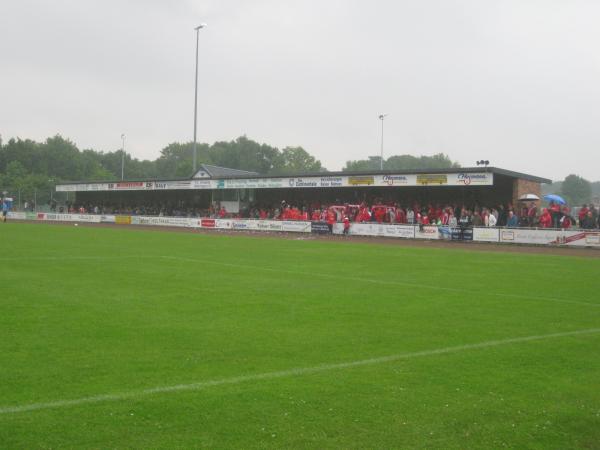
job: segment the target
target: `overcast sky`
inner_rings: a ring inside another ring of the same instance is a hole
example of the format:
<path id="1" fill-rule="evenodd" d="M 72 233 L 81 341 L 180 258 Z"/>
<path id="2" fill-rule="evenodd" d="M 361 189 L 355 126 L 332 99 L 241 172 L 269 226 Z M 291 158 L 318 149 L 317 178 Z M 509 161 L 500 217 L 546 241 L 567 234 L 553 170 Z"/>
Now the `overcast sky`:
<path id="1" fill-rule="evenodd" d="M 40 140 L 58 133 L 73 140 L 80 147 L 107 151 L 119 149 L 121 132 L 127 135 L 127 150 L 136 157 L 154 159 L 168 142 L 193 140 L 195 24 L 206 22 L 209 26 L 200 32 L 200 50 L 198 141 L 232 140 L 241 135 L 282 148 L 286 146 L 302 146 L 331 170 L 340 169 L 347 160 L 380 154 L 380 113 L 386 113 L 384 139 L 385 154 L 431 154 L 443 152 L 467 167 L 483 157 L 496 166 L 558 179 L 574 172 L 592 180 L 600 180 L 600 1 L 591 0 L 417 0 L 407 1 L 299 0 L 128 0 L 0 0 L 0 133 L 5 141 L 12 136 Z"/>

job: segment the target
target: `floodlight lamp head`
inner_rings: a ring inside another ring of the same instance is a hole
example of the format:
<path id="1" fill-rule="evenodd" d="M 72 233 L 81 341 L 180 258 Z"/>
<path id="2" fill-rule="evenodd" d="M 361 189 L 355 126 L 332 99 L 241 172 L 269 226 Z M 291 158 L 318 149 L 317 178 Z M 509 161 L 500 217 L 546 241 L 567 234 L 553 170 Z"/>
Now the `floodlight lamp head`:
<path id="1" fill-rule="evenodd" d="M 202 23 L 200 24 L 196 27 L 193 29 L 198 30 L 199 30 L 206 27 L 207 25 L 206 23 Z"/>

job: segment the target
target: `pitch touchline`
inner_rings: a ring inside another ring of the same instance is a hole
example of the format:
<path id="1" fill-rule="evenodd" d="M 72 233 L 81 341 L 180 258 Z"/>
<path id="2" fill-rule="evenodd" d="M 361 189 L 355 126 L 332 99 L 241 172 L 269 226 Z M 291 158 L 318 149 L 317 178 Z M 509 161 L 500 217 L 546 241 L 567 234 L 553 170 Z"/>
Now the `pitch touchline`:
<path id="1" fill-rule="evenodd" d="M 573 331 L 488 341 L 479 343 L 462 345 L 386 356 L 345 362 L 319 365 L 311 367 L 299 368 L 219 379 L 186 384 L 156 387 L 142 390 L 100 395 L 68 400 L 63 400 L 14 406 L 8 406 L 0 408 L 0 414 L 9 414 L 74 406 L 112 401 L 119 401 L 164 393 L 197 390 L 218 386 L 230 385 L 253 381 L 266 380 L 317 373 L 340 369 L 345 369 L 384 363 L 419 357 L 455 353 L 462 351 L 492 347 L 510 344 L 564 337 L 600 333 L 600 328 Z"/>
<path id="2" fill-rule="evenodd" d="M 462 293 L 469 293 L 463 289 L 441 286 L 428 285 L 401 281 L 362 278 L 360 277 L 347 277 L 333 274 L 308 272 L 265 267 L 215 261 L 173 256 L 161 256 L 161 258 L 184 261 L 200 263 L 255 270 L 259 270 L 280 273 L 284 273 L 336 279 L 347 281 L 356 281 L 388 285 L 393 285 L 413 287 Z M 511 298 L 519 298 L 527 300 L 540 300 L 574 304 L 597 307 L 600 307 L 600 304 L 585 302 L 574 300 L 556 298 L 497 292 L 486 292 L 486 295 Z"/>

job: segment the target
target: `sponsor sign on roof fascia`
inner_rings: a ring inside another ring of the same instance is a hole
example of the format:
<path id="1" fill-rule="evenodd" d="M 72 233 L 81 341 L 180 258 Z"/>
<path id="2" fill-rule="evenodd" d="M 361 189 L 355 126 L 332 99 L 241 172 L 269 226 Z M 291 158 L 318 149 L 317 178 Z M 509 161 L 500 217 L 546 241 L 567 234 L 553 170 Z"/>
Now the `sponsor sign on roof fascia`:
<path id="1" fill-rule="evenodd" d="M 257 189 L 280 188 L 329 188 L 352 187 L 357 188 L 366 187 L 423 186 L 493 186 L 493 173 L 462 173 L 458 172 L 446 174 L 406 174 L 321 176 L 304 177 L 215 179 L 211 180 L 205 179 L 170 181 L 148 181 L 76 184 L 66 185 L 58 185 L 56 190 L 65 192 L 82 191 L 120 191 L 143 190 L 175 190 L 198 189 Z"/>

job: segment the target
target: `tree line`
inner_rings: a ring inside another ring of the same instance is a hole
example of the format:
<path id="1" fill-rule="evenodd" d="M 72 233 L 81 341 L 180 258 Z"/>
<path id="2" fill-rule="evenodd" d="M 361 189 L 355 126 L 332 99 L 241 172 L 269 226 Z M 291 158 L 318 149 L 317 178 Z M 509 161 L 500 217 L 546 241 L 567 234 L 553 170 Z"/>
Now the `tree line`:
<path id="1" fill-rule="evenodd" d="M 116 180 L 121 178 L 121 164 L 123 152 L 119 150 L 106 152 L 89 149 L 80 149 L 70 140 L 57 135 L 38 142 L 28 139 L 11 139 L 4 143 L 0 138 L 0 192 L 7 192 L 11 195 L 18 195 L 31 203 L 36 198 L 38 204 L 49 202 L 52 189 L 56 183 L 68 181 L 99 181 Z M 301 147 L 286 147 L 281 150 L 275 147 L 253 141 L 244 135 L 232 141 L 219 141 L 211 145 L 202 143 L 197 145 L 197 157 L 198 165 L 202 163 L 257 172 L 267 174 L 283 174 L 295 172 L 316 172 L 325 170 L 318 160 Z M 154 160 L 140 160 L 125 151 L 124 158 L 124 175 L 126 179 L 182 178 L 191 177 L 193 168 L 193 143 L 171 143 L 161 150 L 159 157 Z"/>
<path id="2" fill-rule="evenodd" d="M 92 149 L 80 149 L 70 140 L 57 135 L 40 142 L 29 139 L 13 138 L 4 143 L 0 138 L 0 189 L 12 193 L 17 191 L 29 197 L 36 191 L 48 193 L 57 182 L 72 181 L 103 181 L 120 179 L 123 153 L 119 150 L 105 152 Z M 204 143 L 197 144 L 197 164 L 202 163 L 269 174 L 305 173 L 326 171 L 321 162 L 301 147 L 287 147 L 280 149 L 242 136 L 232 141 L 218 141 L 211 145 Z M 125 152 L 124 175 L 126 179 L 183 178 L 192 176 L 193 162 L 193 143 L 174 143 L 168 145 L 162 149 L 158 158 L 154 160 L 140 160 Z M 459 166 L 442 153 L 432 156 L 395 155 L 384 160 L 384 169 L 442 168 Z M 347 161 L 343 171 L 378 170 L 381 162 L 377 156 L 365 160 Z"/>
<path id="3" fill-rule="evenodd" d="M 544 194 L 552 193 L 561 195 L 566 200 L 569 205 L 576 206 L 580 206 L 584 204 L 588 204 L 594 200 L 600 198 L 600 181 L 592 182 L 589 181 L 584 178 L 574 174 L 570 174 L 562 181 L 556 181 L 548 185 L 543 185 L 542 189 Z"/>
<path id="4" fill-rule="evenodd" d="M 7 192 L 11 195 L 19 195 L 31 202 L 38 191 L 41 195 L 38 204 L 48 201 L 55 184 L 66 181 L 103 181 L 121 179 L 121 161 L 123 154 L 120 150 L 105 152 L 92 149 L 80 149 L 70 140 L 57 135 L 40 142 L 27 139 L 13 138 L 4 143 L 0 137 L 0 192 Z M 273 175 L 278 174 L 317 172 L 326 171 L 321 162 L 301 147 L 286 147 L 281 149 L 241 136 L 231 141 L 219 141 L 212 144 L 201 143 L 197 145 L 197 157 L 198 165 L 203 163 Z M 172 143 L 163 148 L 156 160 L 140 160 L 125 152 L 124 174 L 126 179 L 183 178 L 192 176 L 193 156 L 193 143 Z M 384 170 L 441 169 L 461 167 L 444 154 L 440 153 L 430 156 L 394 155 L 382 161 Z M 547 186 L 546 190 L 563 194 L 572 205 L 589 203 L 593 195 L 600 195 L 600 182 L 592 183 L 576 175 L 569 175 L 564 181 Z M 380 156 L 359 160 L 348 160 L 342 171 L 358 171 L 379 170 L 381 163 Z"/>

